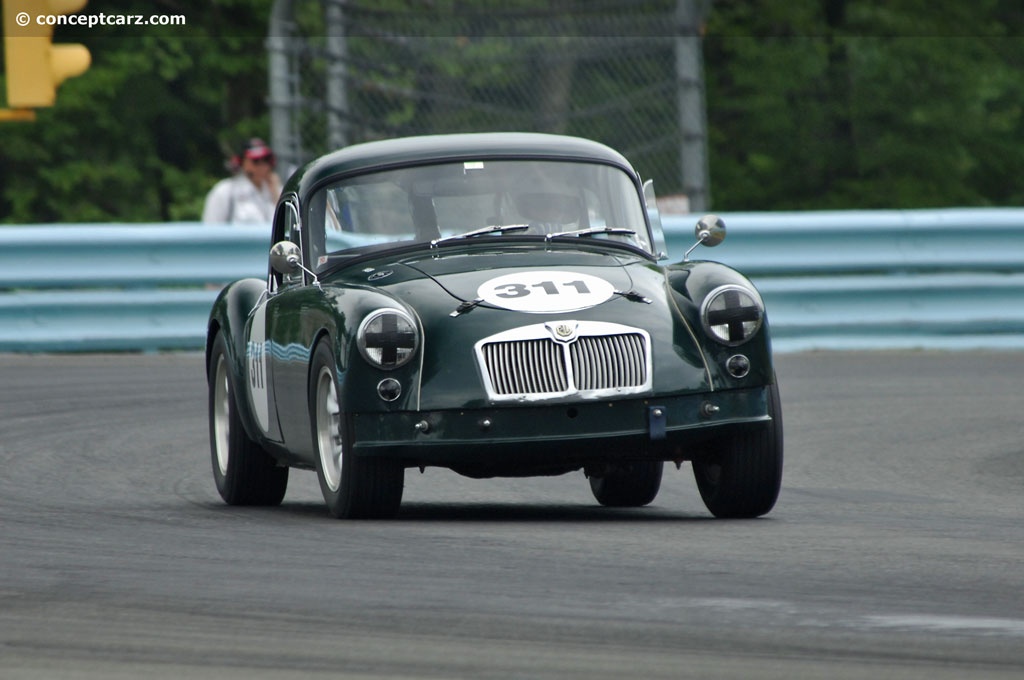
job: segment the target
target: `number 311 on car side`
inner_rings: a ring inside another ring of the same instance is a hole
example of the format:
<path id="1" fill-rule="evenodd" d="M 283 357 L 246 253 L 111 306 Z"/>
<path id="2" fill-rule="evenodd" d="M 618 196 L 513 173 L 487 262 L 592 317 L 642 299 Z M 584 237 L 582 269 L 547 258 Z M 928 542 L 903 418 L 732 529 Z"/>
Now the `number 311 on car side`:
<path id="1" fill-rule="evenodd" d="M 596 501 L 605 506 L 643 506 L 655 500 L 665 463 L 690 461 L 704 505 L 717 517 L 756 517 L 771 511 L 779 494 L 783 461 L 782 419 L 764 304 L 751 281 L 722 263 L 689 260 L 668 265 L 651 183 L 643 184 L 624 156 L 601 144 L 573 137 L 518 132 L 416 137 L 366 143 L 328 154 L 297 170 L 285 185 L 274 219 L 267 278 L 238 280 L 222 290 L 210 312 L 206 353 L 212 469 L 218 492 L 231 505 L 273 505 L 283 501 L 291 468 L 315 470 L 329 513 L 338 518 L 390 518 L 399 514 L 406 470 L 440 466 L 472 478 L 585 473 Z M 722 220 L 709 215 L 697 223 L 695 247 L 717 245 L 726 235 Z"/>

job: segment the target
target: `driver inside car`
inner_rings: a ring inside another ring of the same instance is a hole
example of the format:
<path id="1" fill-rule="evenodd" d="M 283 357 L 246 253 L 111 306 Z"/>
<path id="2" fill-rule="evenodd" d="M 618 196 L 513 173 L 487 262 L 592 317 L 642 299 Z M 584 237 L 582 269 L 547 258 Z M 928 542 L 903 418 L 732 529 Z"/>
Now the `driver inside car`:
<path id="1" fill-rule="evenodd" d="M 544 192 L 518 193 L 514 199 L 517 211 L 523 216 L 530 227 L 527 233 L 545 235 L 585 228 L 589 225 L 585 223 L 586 214 L 578 197 L 570 195 Z"/>

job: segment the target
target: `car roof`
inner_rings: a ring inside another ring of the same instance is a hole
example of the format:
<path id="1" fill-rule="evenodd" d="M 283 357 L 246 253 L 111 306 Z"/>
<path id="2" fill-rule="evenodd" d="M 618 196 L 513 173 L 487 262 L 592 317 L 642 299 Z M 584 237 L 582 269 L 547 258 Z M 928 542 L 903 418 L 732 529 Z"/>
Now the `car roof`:
<path id="1" fill-rule="evenodd" d="M 623 155 L 607 146 L 594 141 L 576 137 L 541 133 L 505 132 L 433 135 L 400 138 L 356 144 L 322 156 L 306 164 L 294 173 L 283 190 L 285 194 L 296 192 L 302 197 L 324 180 L 342 174 L 356 173 L 381 167 L 429 162 L 485 158 L 489 159 L 540 158 L 598 162 L 619 166 L 635 177 L 636 173 Z"/>

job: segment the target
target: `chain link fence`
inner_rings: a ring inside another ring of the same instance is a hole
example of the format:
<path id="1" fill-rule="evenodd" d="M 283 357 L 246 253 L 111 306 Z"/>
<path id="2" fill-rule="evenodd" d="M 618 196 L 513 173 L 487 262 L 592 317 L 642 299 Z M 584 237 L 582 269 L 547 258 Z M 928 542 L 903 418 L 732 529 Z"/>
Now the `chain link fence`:
<path id="1" fill-rule="evenodd" d="M 660 195 L 679 197 L 674 207 L 701 209 L 708 201 L 705 115 L 699 33 L 709 0 L 332 0 L 276 0 L 268 39 L 273 145 L 283 164 L 297 166 L 327 151 L 364 141 L 412 135 L 488 131 L 534 131 L 575 135 L 601 141 L 625 154 L 644 178 L 653 178 Z"/>

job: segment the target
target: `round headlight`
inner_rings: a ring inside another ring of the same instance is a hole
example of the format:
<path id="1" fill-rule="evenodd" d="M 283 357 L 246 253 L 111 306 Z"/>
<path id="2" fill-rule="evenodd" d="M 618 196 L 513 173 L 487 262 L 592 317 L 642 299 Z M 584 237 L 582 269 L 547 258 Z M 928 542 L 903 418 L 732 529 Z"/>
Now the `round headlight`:
<path id="1" fill-rule="evenodd" d="M 725 285 L 715 289 L 705 298 L 701 311 L 701 317 L 706 333 L 715 340 L 730 346 L 736 346 L 748 341 L 757 333 L 763 323 L 764 309 L 760 296 L 752 289 L 737 285 Z"/>
<path id="2" fill-rule="evenodd" d="M 379 309 L 369 314 L 361 323 L 357 332 L 357 342 L 360 352 L 366 361 L 377 367 L 390 370 L 402 366 L 412 358 L 418 346 L 419 336 L 414 322 L 410 316 L 401 310 L 393 309 Z"/>

